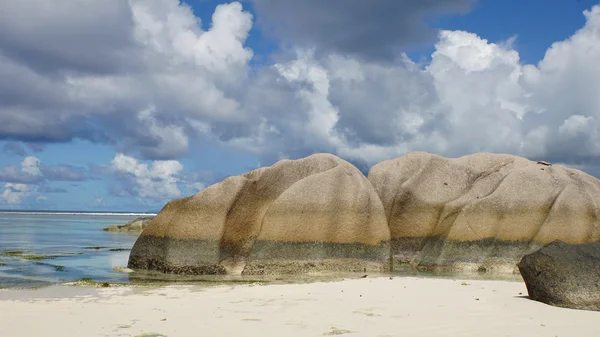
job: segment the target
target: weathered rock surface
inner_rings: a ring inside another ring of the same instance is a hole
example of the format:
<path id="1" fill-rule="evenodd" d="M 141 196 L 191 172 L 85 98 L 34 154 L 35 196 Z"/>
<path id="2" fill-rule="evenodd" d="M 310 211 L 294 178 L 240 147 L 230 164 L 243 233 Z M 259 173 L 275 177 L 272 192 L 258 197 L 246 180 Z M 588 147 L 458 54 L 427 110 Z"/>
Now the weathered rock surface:
<path id="1" fill-rule="evenodd" d="M 526 284 L 530 298 L 534 300 L 557 306 L 577 309 L 600 310 L 600 243 L 595 243 L 579 245 L 572 245 L 559 241 L 555 241 L 535 252 L 524 256 L 518 265 L 521 274 Z"/>
<path id="2" fill-rule="evenodd" d="M 142 232 L 150 223 L 155 217 L 141 217 L 131 221 L 123 225 L 112 225 L 102 229 L 103 231 L 120 232 Z"/>
<path id="3" fill-rule="evenodd" d="M 417 152 L 377 164 L 370 171 L 368 177 L 377 191 L 384 206 L 391 233 L 393 255 L 395 262 L 410 262 L 417 267 L 427 269 L 480 270 L 507 272 L 517 272 L 516 264 L 523 256 L 557 239 L 574 244 L 600 241 L 600 221 L 599 217 L 600 181 L 578 170 L 535 162 L 517 156 L 482 153 L 454 159 L 449 159 L 427 153 Z"/>
<path id="4" fill-rule="evenodd" d="M 374 188 L 365 176 L 351 164 L 333 155 L 318 154 L 299 160 L 283 160 L 270 167 L 261 168 L 239 176 L 231 177 L 202 191 L 194 196 L 169 202 L 136 242 L 131 252 L 128 267 L 178 273 L 209 274 L 253 274 L 303 272 L 319 270 L 347 271 L 384 270 L 389 268 L 390 246 L 390 234 L 383 206 Z"/>

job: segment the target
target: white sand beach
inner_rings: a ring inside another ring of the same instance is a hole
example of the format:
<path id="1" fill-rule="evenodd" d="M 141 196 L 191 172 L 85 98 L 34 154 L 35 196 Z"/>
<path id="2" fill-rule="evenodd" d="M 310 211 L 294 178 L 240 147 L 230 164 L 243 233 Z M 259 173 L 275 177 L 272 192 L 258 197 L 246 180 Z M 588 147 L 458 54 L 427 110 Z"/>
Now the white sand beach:
<path id="1" fill-rule="evenodd" d="M 399 277 L 381 277 L 306 284 L 264 285 L 230 285 L 209 287 L 189 286 L 171 286 L 160 288 L 117 287 L 96 289 L 65 286 L 57 286 L 36 290 L 0 290 L 0 319 L 1 335 L 9 337 L 32 336 L 208 336 L 317 336 L 338 335 L 361 336 L 525 336 L 529 337 L 540 336 L 597 336 L 599 331 L 600 312 L 573 310 L 554 307 L 529 300 L 524 283 L 519 282 Z"/>

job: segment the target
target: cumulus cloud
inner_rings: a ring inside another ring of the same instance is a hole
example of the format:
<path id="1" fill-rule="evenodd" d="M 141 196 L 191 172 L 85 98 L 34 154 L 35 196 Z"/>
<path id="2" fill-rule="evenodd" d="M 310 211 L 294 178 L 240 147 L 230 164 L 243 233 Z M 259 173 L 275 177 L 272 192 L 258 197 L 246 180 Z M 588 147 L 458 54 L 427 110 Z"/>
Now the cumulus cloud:
<path id="1" fill-rule="evenodd" d="M 85 2 L 86 12 L 105 14 L 110 19 L 100 20 L 65 13 L 78 13 L 73 4 L 83 2 L 11 1 L 0 20 L 0 139 L 18 139 L 22 141 L 67 141 L 76 137 L 113 144 L 120 153 L 111 164 L 123 183 L 119 193 L 147 198 L 178 198 L 184 179 L 180 162 L 167 160 L 183 157 L 196 142 L 206 138 L 256 153 L 262 164 L 323 151 L 332 152 L 365 166 L 419 149 L 452 157 L 480 151 L 511 153 L 546 160 L 593 167 L 600 152 L 599 138 L 600 104 L 596 92 L 600 82 L 600 5 L 585 12 L 586 24 L 570 38 L 553 44 L 539 64 L 523 64 L 511 41 L 489 41 L 472 33 L 460 31 L 440 31 L 430 62 L 422 67 L 397 49 L 427 36 L 412 33 L 410 27 L 420 27 L 422 14 L 468 9 L 469 1 L 424 1 L 414 4 L 403 1 L 378 1 L 364 11 L 365 1 L 344 1 L 344 11 L 335 10 L 341 1 L 316 2 L 254 0 L 259 19 L 280 28 L 281 38 L 289 42 L 274 63 L 250 69 L 253 52 L 244 45 L 253 23 L 252 16 L 237 2 L 216 7 L 210 27 L 196 18 L 189 7 L 175 0 Z M 52 176 L 41 164 L 37 176 L 13 166 L 5 167 L 0 174 L 9 183 L 26 183 L 19 179 Z M 23 26 L 16 18 L 23 13 L 35 14 L 47 9 L 34 25 Z M 83 40 L 96 32 L 103 32 L 97 46 Z M 330 22 L 347 30 L 322 28 Z M 291 10 L 299 17 L 282 22 Z M 39 41 L 43 37 L 55 43 Z M 79 31 L 73 25 L 83 25 Z"/>
<path id="2" fill-rule="evenodd" d="M 280 62 L 261 72 L 247 105 L 260 116 L 251 136 L 232 139 L 231 144 L 275 157 L 298 156 L 317 150 L 334 152 L 357 163 L 368 165 L 415 150 L 423 150 L 450 156 L 457 156 L 480 151 L 509 153 L 571 164 L 592 160 L 600 154 L 599 123 L 600 104 L 594 91 L 600 86 L 600 68 L 595 60 L 600 58 L 600 5 L 585 12 L 587 23 L 569 39 L 554 43 L 538 65 L 523 64 L 511 43 L 492 43 L 472 33 L 460 31 L 441 31 L 431 61 L 424 69 L 405 56 L 392 63 L 375 62 L 337 53 L 320 56 L 309 50 L 297 49 L 295 58 Z"/>
<path id="3" fill-rule="evenodd" d="M 16 184 L 8 183 L 4 185 L 4 189 L 5 188 L 3 192 L 0 196 L 0 202 L 5 204 L 12 205 L 16 205 L 20 204 L 22 200 L 29 195 L 31 191 L 27 185 L 23 184 Z"/>
<path id="4" fill-rule="evenodd" d="M 11 183 L 20 184 L 37 184 L 41 183 L 45 180 L 41 175 L 39 165 L 40 164 L 38 159 L 34 157 L 26 157 L 21 164 L 21 168 L 19 168 L 15 165 L 8 165 L 4 167 L 0 171 L 0 181 Z"/>
<path id="5" fill-rule="evenodd" d="M 425 16 L 467 11 L 476 0 L 423 0 L 419 1 L 401 0 L 377 0 L 373 1 L 353 0 L 330 0 L 326 1 L 316 0 L 252 0 L 262 27 L 268 32 L 287 43 L 304 47 L 314 47 L 319 51 L 341 53 L 371 60 L 393 60 L 403 48 L 416 43 L 430 42 L 435 40 L 436 32 L 424 23 Z"/>
<path id="6" fill-rule="evenodd" d="M 179 126 L 171 125 L 164 127 L 159 126 L 157 120 L 152 114 L 157 110 L 153 107 L 149 109 L 141 111 L 138 115 L 138 126 L 147 133 L 148 142 L 145 144 L 140 144 L 140 151 L 143 157 L 159 159 L 165 159 L 182 156 L 188 151 L 189 139 L 183 127 Z"/>
<path id="7" fill-rule="evenodd" d="M 31 157 L 26 157 L 21 164 L 21 171 L 26 174 L 33 176 L 40 176 L 41 174 L 40 165 L 40 161 L 37 157 L 29 156 Z"/>
<path id="8" fill-rule="evenodd" d="M 181 192 L 178 185 L 180 181 L 179 176 L 184 167 L 176 160 L 159 161 L 155 161 L 150 165 L 144 163 L 140 163 L 137 159 L 118 153 L 111 162 L 111 168 L 116 175 L 121 179 L 124 191 L 132 195 L 140 198 L 161 199 L 171 199 L 181 197 Z"/>
<path id="9" fill-rule="evenodd" d="M 0 47 L 6 56 L 23 60 L 26 64 L 34 67 L 41 72 L 57 73 L 64 70 L 81 72 L 104 73 L 115 72 L 115 67 L 128 60 L 121 52 L 131 45 L 131 10 L 126 1 L 116 0 L 106 0 L 98 2 L 77 0 L 73 1 L 53 0 L 36 1 L 4 0 L 3 10 L 0 14 Z M 135 64 L 132 59 L 129 64 Z"/>
<path id="10" fill-rule="evenodd" d="M 230 96 L 247 73 L 246 68 L 253 52 L 243 46 L 252 24 L 252 16 L 237 2 L 216 7 L 209 30 L 202 30 L 202 24 L 189 7 L 176 0 L 112 0 L 99 2 L 75 0 L 68 1 L 44 0 L 28 1 L 8 0 L 0 17 L 0 139 L 14 139 L 39 142 L 68 142 L 75 137 L 114 144 L 123 151 L 138 152 L 144 157 L 152 159 L 175 158 L 187 152 L 189 135 L 195 131 L 187 126 L 196 121 L 207 123 L 243 123 L 243 117 L 237 101 Z"/>
<path id="11" fill-rule="evenodd" d="M 3 191 L 0 197 L 0 204 L 5 204 L 13 206 L 20 206 L 26 201 L 42 202 L 48 200 L 47 193 L 67 193 L 67 189 L 49 186 L 48 183 L 52 181 L 59 181 L 84 180 L 86 177 L 82 169 L 72 167 L 65 165 L 49 166 L 42 164 L 40 160 L 32 155 L 23 159 L 21 163 L 20 168 L 15 165 L 7 165 L 0 170 L 0 182 L 5 182 Z"/>
<path id="12" fill-rule="evenodd" d="M 36 157 L 30 156 L 23 159 L 20 169 L 14 165 L 7 165 L 0 170 L 0 181 L 12 183 L 31 184 L 42 184 L 51 181 L 83 181 L 89 179 L 85 169 L 68 165 L 45 165 Z"/>

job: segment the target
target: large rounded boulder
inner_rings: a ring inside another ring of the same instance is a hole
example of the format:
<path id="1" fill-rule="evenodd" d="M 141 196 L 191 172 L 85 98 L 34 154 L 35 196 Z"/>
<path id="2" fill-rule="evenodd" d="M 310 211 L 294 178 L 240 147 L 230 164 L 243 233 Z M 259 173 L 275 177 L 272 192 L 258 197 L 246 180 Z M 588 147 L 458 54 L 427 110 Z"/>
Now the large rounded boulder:
<path id="1" fill-rule="evenodd" d="M 169 202 L 144 231 L 136 242 L 131 252 L 128 267 L 136 269 L 149 269 L 175 273 L 200 274 L 241 274 L 290 273 L 325 270 L 338 271 L 382 271 L 389 268 L 390 246 L 390 234 L 383 206 L 374 188 L 365 176 L 351 164 L 335 156 L 327 154 L 318 154 L 299 160 L 283 160 L 270 167 L 260 168 L 242 175 L 228 178 L 190 197 Z"/>
<path id="2" fill-rule="evenodd" d="M 535 252 L 524 256 L 518 265 L 521 274 L 527 287 L 530 298 L 550 305 L 578 309 L 600 311 L 600 243 L 594 243 L 578 245 L 572 245 L 559 241 L 555 241 Z"/>
<path id="3" fill-rule="evenodd" d="M 428 153 L 416 152 L 391 160 L 380 163 L 371 168 L 368 177 L 379 194 L 385 210 L 391 233 L 393 255 L 395 262 L 409 262 L 420 269 L 480 270 L 517 273 L 516 264 L 523 256 L 555 240 L 561 240 L 568 243 L 581 244 L 600 240 L 599 212 L 600 194 L 600 181 L 578 170 L 508 155 L 481 153 L 454 159 L 449 159 Z"/>

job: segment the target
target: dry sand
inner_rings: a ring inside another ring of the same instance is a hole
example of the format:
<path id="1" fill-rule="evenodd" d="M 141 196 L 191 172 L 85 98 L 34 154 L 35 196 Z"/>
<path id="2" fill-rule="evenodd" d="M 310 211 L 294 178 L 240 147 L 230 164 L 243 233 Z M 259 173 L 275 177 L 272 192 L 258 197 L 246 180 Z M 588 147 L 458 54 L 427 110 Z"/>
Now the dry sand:
<path id="1" fill-rule="evenodd" d="M 504 336 L 557 336 L 572 337 L 597 336 L 600 331 L 600 312 L 581 311 L 553 307 L 527 299 L 525 285 L 519 282 L 458 280 L 404 277 L 387 278 L 348 280 L 339 282 L 281 285 L 233 285 L 209 287 L 177 286 L 149 289 L 126 287 L 96 289 L 59 286 L 37 290 L 0 290 L 0 335 L 8 337 L 31 336 L 169 336 L 275 336 L 279 337 L 343 335 L 354 336 L 476 336 L 481 337 Z"/>

